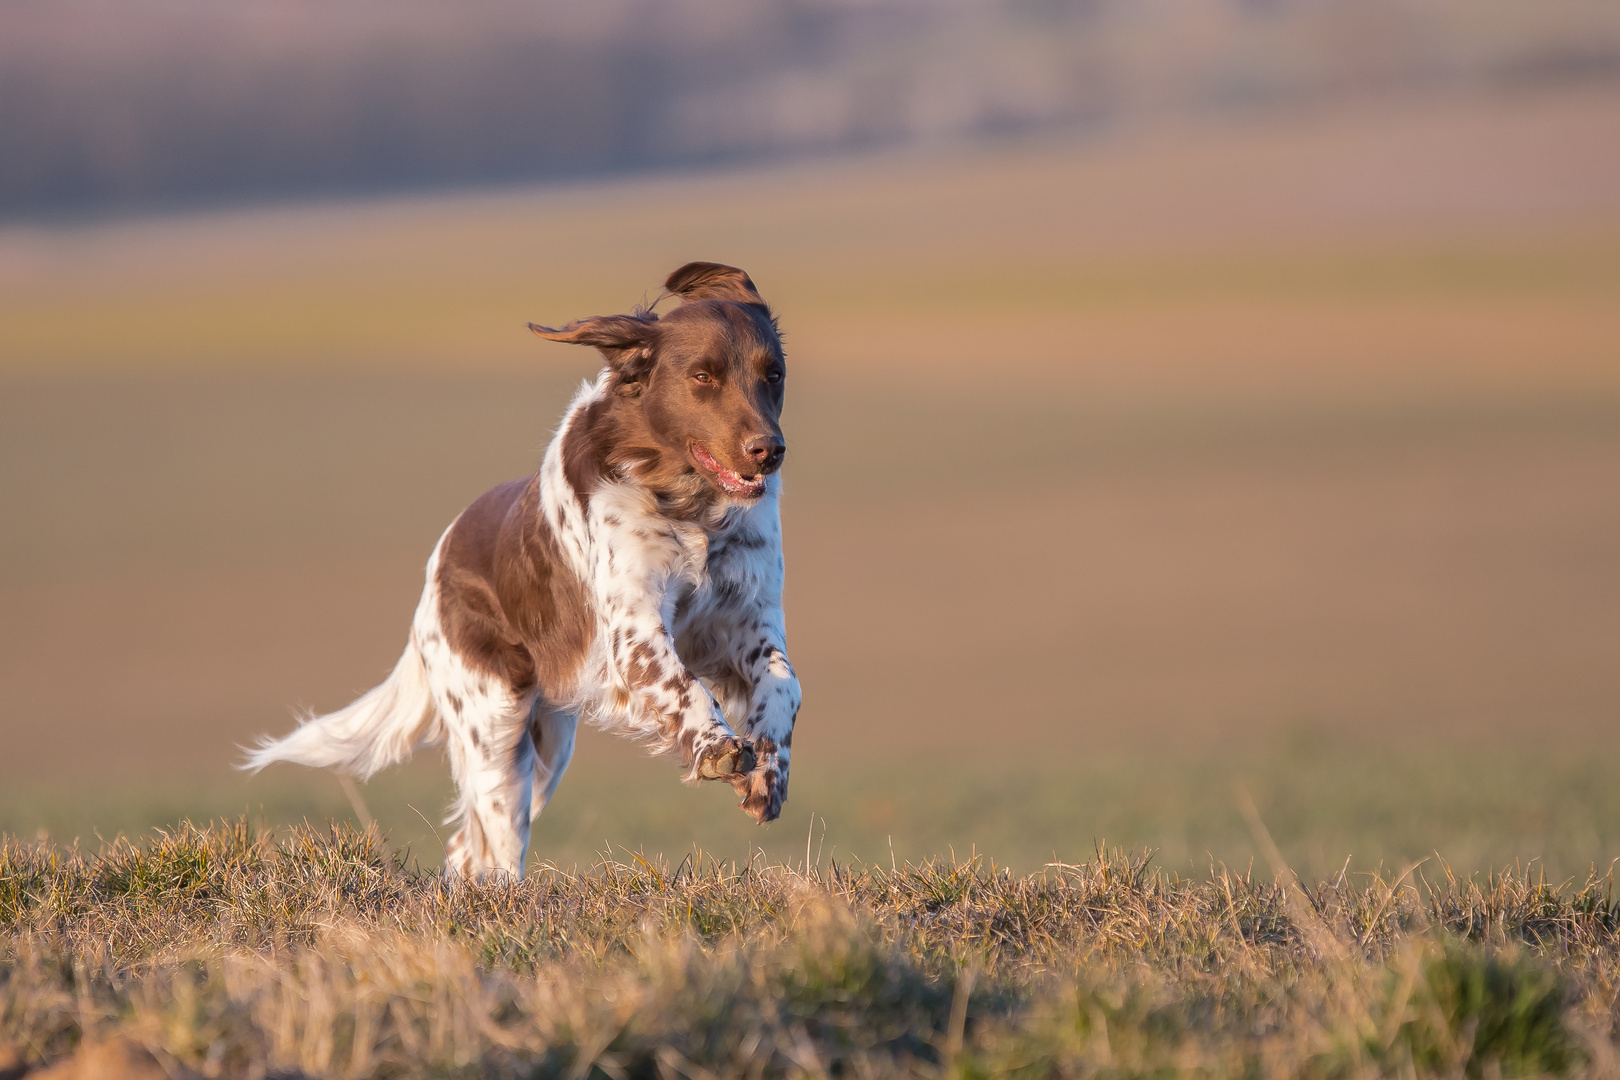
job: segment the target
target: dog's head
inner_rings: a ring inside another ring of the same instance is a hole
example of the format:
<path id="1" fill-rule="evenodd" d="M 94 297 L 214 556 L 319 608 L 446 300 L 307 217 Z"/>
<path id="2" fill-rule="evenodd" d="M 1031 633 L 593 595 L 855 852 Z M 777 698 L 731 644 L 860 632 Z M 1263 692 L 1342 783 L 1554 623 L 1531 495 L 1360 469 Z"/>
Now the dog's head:
<path id="1" fill-rule="evenodd" d="M 558 329 L 530 324 L 532 331 L 551 340 L 595 346 L 604 354 L 609 371 L 607 396 L 586 419 L 593 432 L 577 457 L 589 458 L 589 468 L 603 475 L 615 465 L 633 464 L 644 481 L 674 490 L 682 478 L 701 477 L 714 492 L 730 500 L 749 503 L 764 494 L 767 476 L 780 469 L 786 450 L 779 424 L 785 389 L 786 367 L 779 333 L 771 312 L 746 273 L 734 267 L 695 261 L 676 270 L 665 282 L 666 293 L 680 298 L 681 305 L 661 318 L 647 311 L 578 320 Z"/>

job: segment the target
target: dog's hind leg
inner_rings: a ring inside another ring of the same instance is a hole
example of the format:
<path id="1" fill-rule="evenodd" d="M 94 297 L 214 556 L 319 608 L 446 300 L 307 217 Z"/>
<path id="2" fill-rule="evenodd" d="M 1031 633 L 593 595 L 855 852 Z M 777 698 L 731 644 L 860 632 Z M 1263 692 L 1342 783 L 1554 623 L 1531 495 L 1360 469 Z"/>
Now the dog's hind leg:
<path id="1" fill-rule="evenodd" d="M 458 827 L 446 844 L 446 868 L 449 875 L 474 878 L 498 874 L 521 877 L 530 833 L 531 801 L 535 775 L 535 753 L 528 725 L 530 702 L 513 702 L 504 692 L 464 698 L 460 717 L 446 722 L 446 746 L 458 793 L 447 822 Z"/>
<path id="2" fill-rule="evenodd" d="M 530 813 L 531 821 L 537 819 L 549 802 L 572 758 L 578 721 L 577 714 L 554 711 L 542 699 L 537 701 L 530 720 L 529 731 L 536 750 L 534 767 L 536 786 L 533 793 Z"/>
<path id="3" fill-rule="evenodd" d="M 528 840 L 535 754 L 528 726 L 536 699 L 535 692 L 514 690 L 502 677 L 475 667 L 453 647 L 442 626 L 439 598 L 434 576 L 437 553 L 429 568 L 430 584 L 418 609 L 413 631 L 420 650 L 426 681 L 441 723 L 445 747 L 458 793 L 445 823 L 457 827 L 445 845 L 446 873 L 452 877 L 482 877 L 497 874 L 521 877 Z"/>

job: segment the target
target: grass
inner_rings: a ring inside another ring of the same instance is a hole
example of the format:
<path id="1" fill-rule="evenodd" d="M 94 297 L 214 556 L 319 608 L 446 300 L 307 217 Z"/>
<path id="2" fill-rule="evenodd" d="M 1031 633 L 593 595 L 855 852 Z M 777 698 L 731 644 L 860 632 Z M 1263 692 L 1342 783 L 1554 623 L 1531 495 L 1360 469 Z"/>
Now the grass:
<path id="1" fill-rule="evenodd" d="M 452 884 L 387 850 L 377 833 L 338 826 L 265 832 L 240 821 L 108 844 L 95 853 L 8 838 L 0 845 L 0 1035 L 37 1063 L 69 1056 L 81 1043 L 125 1039 L 172 1065 L 212 1075 L 397 1076 L 1068 1076 L 1431 1076 L 1612 1075 L 1620 1059 L 1620 914 L 1612 873 L 1562 885 L 1519 873 L 1460 879 L 1435 862 L 1401 874 L 1346 875 L 1313 884 L 1218 866 L 1193 879 L 1156 869 L 1148 852 L 1099 852 L 1091 860 L 1018 876 L 984 858 L 885 866 L 719 862 L 697 851 L 677 863 L 636 855 L 572 873 L 546 864 L 519 883 Z"/>

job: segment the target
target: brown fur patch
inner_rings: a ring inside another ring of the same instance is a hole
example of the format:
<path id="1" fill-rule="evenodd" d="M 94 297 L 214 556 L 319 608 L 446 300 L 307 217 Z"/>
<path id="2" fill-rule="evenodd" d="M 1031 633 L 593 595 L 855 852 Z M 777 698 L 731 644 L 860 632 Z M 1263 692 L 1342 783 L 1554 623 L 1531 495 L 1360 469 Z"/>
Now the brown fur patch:
<path id="1" fill-rule="evenodd" d="M 593 638 L 594 624 L 582 583 L 566 569 L 554 537 L 540 510 L 537 476 L 500 485 L 479 498 L 458 519 L 443 542 L 437 574 L 440 619 L 452 648 L 474 669 L 502 680 L 515 694 L 538 688 L 551 700 L 564 700 L 572 693 L 579 669 Z"/>

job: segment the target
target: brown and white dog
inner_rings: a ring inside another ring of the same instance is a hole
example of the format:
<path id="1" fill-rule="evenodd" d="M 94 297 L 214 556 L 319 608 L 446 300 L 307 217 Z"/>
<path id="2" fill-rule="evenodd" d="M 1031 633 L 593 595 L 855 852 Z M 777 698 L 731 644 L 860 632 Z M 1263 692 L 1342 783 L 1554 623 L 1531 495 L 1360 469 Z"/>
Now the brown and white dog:
<path id="1" fill-rule="evenodd" d="M 261 741 L 244 766 L 255 771 L 276 760 L 333 768 L 363 778 L 407 758 L 418 747 L 444 741 L 459 794 L 447 822 L 458 826 L 446 847 L 449 874 L 522 873 L 531 821 L 544 809 L 570 761 L 578 719 L 645 739 L 659 752 L 679 752 L 689 780 L 722 779 L 734 785 L 745 811 L 761 823 L 776 819 L 786 796 L 792 731 L 802 694 L 785 647 L 779 489 L 785 447 L 779 425 L 787 371 L 776 321 L 746 273 L 717 263 L 691 263 L 673 272 L 664 285 L 682 304 L 661 318 L 646 310 L 530 329 L 550 340 L 595 346 L 607 365 L 572 401 L 536 475 L 497 486 L 472 503 L 443 534 L 427 563 L 426 582 L 404 654 L 387 680 L 342 710 L 308 718 L 285 738 Z"/>

